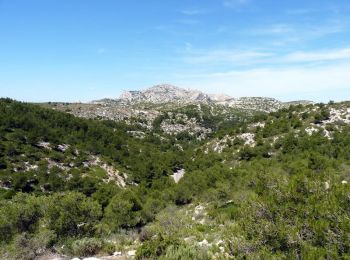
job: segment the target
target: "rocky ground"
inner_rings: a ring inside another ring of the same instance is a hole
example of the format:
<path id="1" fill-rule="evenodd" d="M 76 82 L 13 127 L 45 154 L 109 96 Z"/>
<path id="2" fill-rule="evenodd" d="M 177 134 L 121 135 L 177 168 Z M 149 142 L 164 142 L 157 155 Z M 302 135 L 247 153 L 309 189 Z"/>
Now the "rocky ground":
<path id="1" fill-rule="evenodd" d="M 164 133 L 173 135 L 184 132 L 188 132 L 193 135 L 199 135 L 198 139 L 203 139 L 212 132 L 212 129 L 203 127 L 198 119 L 189 117 L 180 119 L 185 116 L 177 111 L 180 109 L 190 105 L 196 105 L 201 111 L 201 105 L 208 107 L 211 112 L 211 116 L 217 116 L 216 112 L 221 115 L 230 114 L 234 110 L 249 114 L 257 112 L 273 112 L 283 107 L 300 103 L 306 104 L 311 102 L 305 101 L 284 103 L 272 98 L 256 97 L 251 97 L 233 98 L 229 96 L 220 94 L 206 94 L 196 90 L 184 89 L 170 85 L 158 85 L 143 91 L 126 91 L 117 99 L 105 99 L 89 102 L 91 103 L 50 103 L 42 104 L 43 106 L 73 114 L 78 117 L 119 121 L 122 121 L 128 124 L 136 124 L 145 129 L 149 130 L 153 130 L 153 124 L 158 117 L 168 112 L 175 111 L 172 117 L 162 122 L 161 127 Z M 140 137 L 136 132 L 135 134 Z"/>

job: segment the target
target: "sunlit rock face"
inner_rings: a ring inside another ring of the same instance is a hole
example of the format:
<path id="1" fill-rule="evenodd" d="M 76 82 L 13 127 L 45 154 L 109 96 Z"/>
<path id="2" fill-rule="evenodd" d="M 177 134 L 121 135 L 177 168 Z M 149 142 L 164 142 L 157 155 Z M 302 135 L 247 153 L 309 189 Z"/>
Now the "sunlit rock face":
<path id="1" fill-rule="evenodd" d="M 166 84 L 157 85 L 143 91 L 126 91 L 121 95 L 119 99 L 120 101 L 136 103 L 138 102 L 153 103 L 157 104 L 164 103 L 178 102 L 182 103 L 197 102 L 210 102 L 210 97 L 206 94 L 196 90 L 189 90 L 177 87 L 172 85 Z"/>

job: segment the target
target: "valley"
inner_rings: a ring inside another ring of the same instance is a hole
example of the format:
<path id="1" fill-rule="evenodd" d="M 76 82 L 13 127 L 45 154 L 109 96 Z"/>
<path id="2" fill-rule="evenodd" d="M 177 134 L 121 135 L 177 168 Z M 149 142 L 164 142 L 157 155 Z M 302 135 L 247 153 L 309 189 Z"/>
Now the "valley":
<path id="1" fill-rule="evenodd" d="M 2 240 L 0 255 L 2 259 L 71 259 L 75 257 L 101 259 L 228 259 L 290 258 L 295 259 L 340 258 L 349 256 L 350 176 L 350 102 L 311 103 L 305 101 L 286 103 L 267 98 L 230 98 L 226 96 L 214 96 L 162 84 L 142 92 L 126 92 L 118 100 L 107 99 L 85 103 L 52 103 L 30 104 L 7 99 L 0 99 L 0 236 Z"/>

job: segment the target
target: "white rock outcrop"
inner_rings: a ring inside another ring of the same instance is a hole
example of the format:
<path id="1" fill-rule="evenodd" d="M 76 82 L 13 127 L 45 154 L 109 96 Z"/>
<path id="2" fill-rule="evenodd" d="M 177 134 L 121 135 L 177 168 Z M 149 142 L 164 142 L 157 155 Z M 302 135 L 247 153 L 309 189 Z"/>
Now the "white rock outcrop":
<path id="1" fill-rule="evenodd" d="M 176 102 L 182 102 L 187 103 L 195 101 L 210 101 L 210 96 L 199 91 L 180 88 L 172 85 L 166 84 L 161 84 L 150 88 L 143 91 L 126 91 L 120 96 L 119 100 L 126 102 L 142 102 L 159 104 L 163 103 Z"/>
<path id="2" fill-rule="evenodd" d="M 170 176 L 174 179 L 175 183 L 177 183 L 183 178 L 185 174 L 185 170 L 184 169 L 180 169 L 176 171 L 176 173 L 175 171 L 173 175 Z"/>
<path id="3" fill-rule="evenodd" d="M 136 256 L 136 250 L 131 250 L 127 252 L 127 255 L 130 256 Z"/>
<path id="4" fill-rule="evenodd" d="M 205 239 L 203 241 L 199 242 L 198 243 L 199 246 L 202 247 L 208 247 L 212 245 Z"/>

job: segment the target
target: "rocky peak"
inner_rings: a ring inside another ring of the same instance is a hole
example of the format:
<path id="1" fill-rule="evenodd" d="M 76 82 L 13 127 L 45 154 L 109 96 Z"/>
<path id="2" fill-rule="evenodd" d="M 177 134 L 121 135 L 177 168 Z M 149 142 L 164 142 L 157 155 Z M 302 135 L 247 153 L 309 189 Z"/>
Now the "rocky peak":
<path id="1" fill-rule="evenodd" d="M 168 84 L 160 84 L 141 91 L 124 91 L 122 95 L 117 99 L 105 99 L 91 102 L 94 104 L 107 105 L 114 106 L 137 105 L 141 103 L 148 103 L 160 105 L 165 104 L 178 104 L 176 105 L 198 104 L 202 103 L 210 105 L 217 105 L 225 107 L 230 107 L 245 110 L 253 110 L 265 112 L 270 112 L 275 111 L 283 107 L 287 107 L 291 105 L 303 104 L 303 106 L 312 102 L 306 101 L 282 102 L 272 98 L 260 97 L 248 97 L 234 98 L 228 95 L 222 94 L 207 94 L 197 90 L 187 89 Z"/>
<path id="2" fill-rule="evenodd" d="M 163 103 L 175 102 L 186 103 L 200 101 L 210 101 L 210 97 L 206 94 L 196 90 L 190 90 L 177 87 L 172 85 L 166 84 L 157 85 L 143 91 L 127 91 L 123 93 L 120 97 L 120 101 L 135 102 Z"/>

